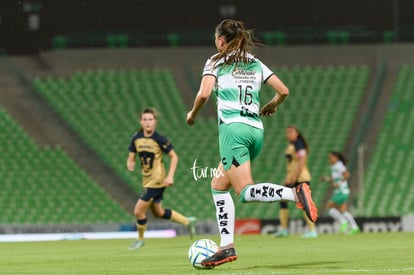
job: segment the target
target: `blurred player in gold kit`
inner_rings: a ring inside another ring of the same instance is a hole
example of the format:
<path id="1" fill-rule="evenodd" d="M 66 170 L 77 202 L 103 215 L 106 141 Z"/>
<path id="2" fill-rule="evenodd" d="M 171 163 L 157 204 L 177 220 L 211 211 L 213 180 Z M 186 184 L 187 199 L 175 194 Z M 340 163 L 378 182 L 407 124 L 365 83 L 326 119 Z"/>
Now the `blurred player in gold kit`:
<path id="1" fill-rule="evenodd" d="M 174 180 L 174 176 L 178 161 L 178 157 L 171 144 L 167 138 L 161 135 L 156 131 L 157 117 L 157 112 L 153 109 L 148 108 L 143 111 L 141 115 L 140 122 L 142 128 L 134 135 L 128 148 L 129 154 L 127 161 L 127 167 L 129 171 L 134 171 L 137 155 L 140 161 L 142 173 L 144 190 L 137 202 L 134 209 L 134 214 L 137 220 L 138 239 L 133 242 L 129 248 L 130 250 L 134 250 L 138 249 L 144 245 L 144 235 L 147 225 L 146 212 L 149 207 L 155 217 L 161 218 L 185 225 L 189 230 L 191 239 L 195 232 L 194 222 L 195 224 L 195 217 L 186 217 L 179 213 L 171 209 L 163 208 L 161 202 L 163 198 L 163 194 L 167 187 L 173 186 Z M 167 154 L 171 159 L 168 174 L 166 173 L 163 161 L 163 154 Z"/>
<path id="2" fill-rule="evenodd" d="M 311 175 L 308 168 L 307 161 L 309 153 L 308 145 L 303 135 L 299 130 L 299 129 L 293 126 L 288 126 L 286 129 L 286 137 L 289 143 L 286 149 L 285 154 L 287 162 L 287 174 L 285 180 L 285 186 L 290 187 L 294 187 L 303 184 L 310 185 Z M 279 216 L 281 224 L 278 231 L 273 235 L 276 237 L 283 237 L 288 236 L 288 206 L 287 201 L 281 201 L 280 204 Z M 315 228 L 315 224 L 305 214 L 304 216 L 308 229 L 303 236 L 306 238 L 314 238 L 318 236 Z"/>

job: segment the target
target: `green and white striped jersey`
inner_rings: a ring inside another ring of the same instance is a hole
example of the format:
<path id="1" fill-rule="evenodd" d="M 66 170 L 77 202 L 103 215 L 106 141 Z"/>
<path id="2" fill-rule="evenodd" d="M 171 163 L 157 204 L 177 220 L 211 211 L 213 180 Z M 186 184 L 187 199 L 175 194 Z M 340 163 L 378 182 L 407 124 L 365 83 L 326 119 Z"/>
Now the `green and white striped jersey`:
<path id="1" fill-rule="evenodd" d="M 263 130 L 263 125 L 259 114 L 260 108 L 260 100 L 259 95 L 262 83 L 265 83 L 268 78 L 273 75 L 272 71 L 258 59 L 249 53 L 247 56 L 247 62 L 239 61 L 236 68 L 236 63 L 228 65 L 224 63 L 224 57 L 215 63 L 212 60 L 213 56 L 207 60 L 203 71 L 203 75 L 212 75 L 216 77 L 216 82 L 215 91 L 217 98 L 217 107 L 219 123 L 223 123 L 228 124 L 236 122 L 244 123 Z"/>
<path id="2" fill-rule="evenodd" d="M 347 181 L 342 179 L 343 177 L 343 173 L 347 170 L 345 165 L 341 161 L 337 161 L 335 164 L 331 165 L 331 176 L 334 183 L 338 184 L 338 188 L 336 188 L 334 192 L 336 193 L 340 192 L 344 194 L 349 194 L 350 192 Z"/>

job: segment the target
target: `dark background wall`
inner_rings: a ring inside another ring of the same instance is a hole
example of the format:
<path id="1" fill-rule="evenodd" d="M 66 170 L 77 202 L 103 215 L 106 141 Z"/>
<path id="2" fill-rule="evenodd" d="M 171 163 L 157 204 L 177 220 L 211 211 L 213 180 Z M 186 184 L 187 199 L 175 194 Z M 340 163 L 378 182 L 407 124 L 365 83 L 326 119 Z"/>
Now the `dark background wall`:
<path id="1" fill-rule="evenodd" d="M 74 33 L 84 31 L 112 31 L 125 30 L 153 34 L 165 34 L 171 32 L 187 30 L 213 30 L 214 26 L 222 19 L 227 17 L 239 19 L 245 21 L 248 27 L 253 28 L 259 32 L 269 30 L 312 27 L 337 27 L 360 26 L 372 31 L 393 30 L 398 31 L 406 26 L 414 25 L 414 0 L 353 0 L 343 1 L 321 0 L 293 0 L 285 1 L 263 0 L 254 1 L 218 0 L 201 1 L 177 0 L 166 1 L 146 0 L 124 0 L 120 1 L 108 0 L 35 0 L 20 1 L 12 0 L 1 0 L 0 5 L 0 46 L 10 53 L 19 52 L 32 52 L 37 50 L 40 44 L 56 35 Z"/>

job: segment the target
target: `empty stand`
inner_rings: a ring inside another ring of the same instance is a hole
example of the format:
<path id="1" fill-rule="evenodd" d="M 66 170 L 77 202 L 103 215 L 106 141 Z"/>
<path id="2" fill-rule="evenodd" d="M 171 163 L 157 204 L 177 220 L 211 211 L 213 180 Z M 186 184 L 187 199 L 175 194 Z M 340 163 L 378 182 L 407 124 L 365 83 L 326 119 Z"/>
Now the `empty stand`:
<path id="1" fill-rule="evenodd" d="M 414 139 L 414 107 L 411 105 L 414 100 L 414 66 L 405 65 L 401 69 L 398 76 L 386 114 L 383 125 L 378 138 L 366 174 L 364 185 L 365 193 L 364 204 L 365 215 L 372 216 L 399 216 L 405 214 L 412 214 L 414 207 L 414 187 L 412 183 L 412 168 L 414 164 L 414 151 L 412 143 Z"/>
<path id="2" fill-rule="evenodd" d="M 59 148 L 39 148 L 14 120 L 0 107 L 0 150 L 2 154 L 0 161 L 0 173 L 2 177 L 0 183 L 1 188 L 0 197 L 0 224 L 74 224 L 130 222 L 133 218 L 115 202 L 76 164 Z"/>

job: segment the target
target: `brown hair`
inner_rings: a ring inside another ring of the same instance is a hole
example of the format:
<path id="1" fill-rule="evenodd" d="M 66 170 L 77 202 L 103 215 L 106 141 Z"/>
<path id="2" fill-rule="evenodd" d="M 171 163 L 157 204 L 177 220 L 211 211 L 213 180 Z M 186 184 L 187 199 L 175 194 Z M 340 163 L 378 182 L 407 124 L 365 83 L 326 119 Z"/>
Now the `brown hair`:
<path id="1" fill-rule="evenodd" d="M 308 155 L 309 153 L 309 146 L 304 136 L 300 130 L 295 126 L 291 125 L 288 125 L 287 128 L 290 128 L 295 129 L 295 130 L 298 134 L 298 139 L 303 140 L 301 141 L 305 144 L 305 148 L 307 152 Z"/>
<path id="2" fill-rule="evenodd" d="M 334 156 L 345 165 L 346 165 L 347 162 L 345 156 L 341 153 L 337 151 L 330 151 L 330 154 Z"/>
<path id="3" fill-rule="evenodd" d="M 144 114 L 152 114 L 154 117 L 156 121 L 159 114 L 158 111 L 154 108 L 146 108 L 141 112 L 140 117 L 141 119 Z M 142 132 L 143 130 L 143 128 L 141 127 L 138 132 Z"/>
<path id="4" fill-rule="evenodd" d="M 224 50 L 213 57 L 212 60 L 215 63 L 221 59 L 225 58 L 224 62 L 227 64 L 238 63 L 239 61 L 243 62 L 247 62 L 247 53 L 251 52 L 255 48 L 255 44 L 252 37 L 252 30 L 246 30 L 243 22 L 230 19 L 226 19 L 219 23 L 216 27 L 215 31 L 217 35 L 224 38 L 227 43 L 227 46 Z M 235 54 L 228 55 L 233 52 Z"/>
<path id="5" fill-rule="evenodd" d="M 159 114 L 155 108 L 145 108 L 141 113 L 140 117 L 142 117 L 143 114 L 153 114 L 153 115 L 156 120 Z"/>

